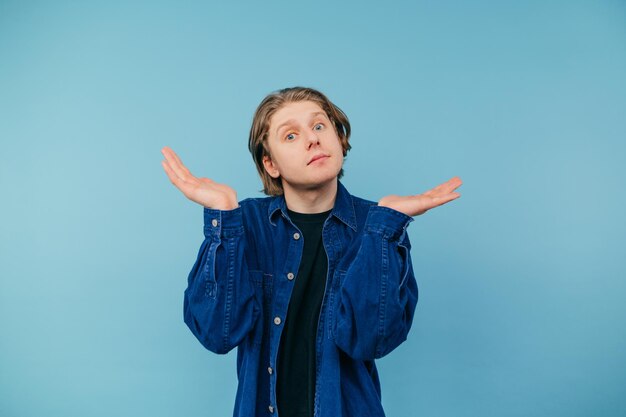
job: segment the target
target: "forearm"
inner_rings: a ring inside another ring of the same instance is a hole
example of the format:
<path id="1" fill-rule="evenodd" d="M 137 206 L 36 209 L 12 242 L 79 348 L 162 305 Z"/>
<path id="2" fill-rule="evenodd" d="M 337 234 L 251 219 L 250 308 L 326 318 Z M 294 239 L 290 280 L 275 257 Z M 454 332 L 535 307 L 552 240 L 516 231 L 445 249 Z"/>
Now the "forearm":
<path id="1" fill-rule="evenodd" d="M 224 211 L 204 208 L 204 231 L 205 239 L 201 246 L 197 259 L 188 277 L 188 285 L 184 295 L 184 319 L 191 331 L 206 348 L 216 353 L 226 353 L 239 344 L 253 327 L 259 313 L 259 308 L 256 302 L 253 285 L 250 281 L 245 257 L 246 241 L 242 219 L 242 210 L 239 206 L 236 210 Z"/>
<path id="2" fill-rule="evenodd" d="M 394 210 L 384 207 L 372 206 L 368 215 L 357 255 L 347 271 L 339 291 L 336 322 L 335 342 L 344 352 L 357 359 L 371 359 L 380 358 L 390 352 L 406 339 L 411 326 L 417 299 L 417 285 L 414 276 L 410 254 L 410 244 L 406 229 L 412 218 Z"/>

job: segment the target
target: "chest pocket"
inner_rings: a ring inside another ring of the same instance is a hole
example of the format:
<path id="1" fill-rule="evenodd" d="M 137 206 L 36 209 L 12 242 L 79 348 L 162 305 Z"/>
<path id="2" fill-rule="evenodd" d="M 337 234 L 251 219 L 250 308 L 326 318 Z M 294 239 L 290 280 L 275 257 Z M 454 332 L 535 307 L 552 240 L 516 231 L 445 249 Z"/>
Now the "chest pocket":
<path id="1" fill-rule="evenodd" d="M 269 329 L 264 328 L 266 327 L 270 321 L 270 316 L 273 288 L 273 275 L 265 273 L 263 271 L 251 270 L 249 272 L 250 278 L 254 285 L 255 291 L 255 296 L 261 309 L 262 319 L 256 323 L 254 331 L 253 341 L 255 345 L 259 346 L 264 342 L 269 342 Z"/>
<path id="2" fill-rule="evenodd" d="M 334 273 L 330 285 L 330 290 L 328 294 L 328 303 L 327 310 L 328 308 L 327 318 L 328 316 L 327 325 L 327 329 L 328 339 L 333 339 L 335 336 L 336 323 L 335 322 L 336 318 L 336 314 L 338 306 L 338 300 L 339 290 L 347 272 L 336 269 Z"/>

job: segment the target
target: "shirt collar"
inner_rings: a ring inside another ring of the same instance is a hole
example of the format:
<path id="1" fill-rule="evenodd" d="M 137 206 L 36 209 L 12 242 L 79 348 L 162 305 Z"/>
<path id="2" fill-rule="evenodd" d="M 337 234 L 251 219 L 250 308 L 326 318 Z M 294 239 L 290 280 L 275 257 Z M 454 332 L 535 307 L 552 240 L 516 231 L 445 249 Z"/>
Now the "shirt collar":
<path id="1" fill-rule="evenodd" d="M 330 214 L 357 232 L 355 208 L 353 204 L 352 197 L 342 183 L 338 179 L 337 196 L 336 194 L 335 204 Z M 283 194 L 273 198 L 269 205 L 268 212 L 268 217 L 271 224 L 276 226 L 274 218 L 278 212 L 281 212 L 285 218 L 289 218 L 285 199 Z"/>

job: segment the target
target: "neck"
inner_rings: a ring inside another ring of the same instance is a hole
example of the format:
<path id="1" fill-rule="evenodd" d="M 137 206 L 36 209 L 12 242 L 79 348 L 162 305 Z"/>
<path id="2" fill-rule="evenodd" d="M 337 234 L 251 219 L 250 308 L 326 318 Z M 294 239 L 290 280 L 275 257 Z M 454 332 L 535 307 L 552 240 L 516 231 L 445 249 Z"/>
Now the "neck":
<path id="1" fill-rule="evenodd" d="M 300 213 L 319 213 L 331 210 L 334 206 L 338 187 L 337 178 L 332 179 L 334 180 L 314 188 L 304 189 L 298 189 L 283 185 L 285 198 L 287 206 L 290 210 Z"/>

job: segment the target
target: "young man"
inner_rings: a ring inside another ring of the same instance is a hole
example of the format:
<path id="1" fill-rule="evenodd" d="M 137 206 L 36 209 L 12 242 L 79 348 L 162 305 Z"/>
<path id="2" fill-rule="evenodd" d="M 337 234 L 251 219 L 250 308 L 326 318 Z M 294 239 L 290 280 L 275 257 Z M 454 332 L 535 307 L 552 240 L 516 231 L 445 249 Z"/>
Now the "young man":
<path id="1" fill-rule="evenodd" d="M 343 161 L 349 149 L 350 125 L 347 116 L 320 92 L 312 89 L 296 87 L 278 91 L 266 97 L 256 110 L 249 138 L 249 148 L 269 197 L 239 200 L 232 188 L 205 178 L 195 178 L 170 148 L 163 148 L 163 168 L 173 184 L 187 197 L 204 207 L 204 240 L 189 276 L 184 301 L 184 318 L 191 331 L 208 350 L 222 355 L 237 346 L 238 387 L 234 411 L 234 417 L 270 416 L 291 417 L 384 417 L 380 385 L 375 360 L 389 353 L 405 340 L 412 323 L 418 295 L 410 254 L 410 243 L 406 229 L 412 217 L 457 198 L 461 181 L 457 176 L 424 194 L 405 197 L 394 195 L 384 197 L 376 203 L 352 196 L 341 183 Z"/>

